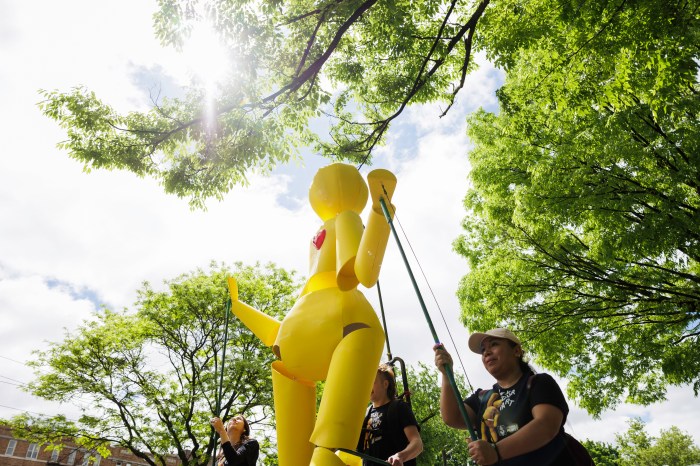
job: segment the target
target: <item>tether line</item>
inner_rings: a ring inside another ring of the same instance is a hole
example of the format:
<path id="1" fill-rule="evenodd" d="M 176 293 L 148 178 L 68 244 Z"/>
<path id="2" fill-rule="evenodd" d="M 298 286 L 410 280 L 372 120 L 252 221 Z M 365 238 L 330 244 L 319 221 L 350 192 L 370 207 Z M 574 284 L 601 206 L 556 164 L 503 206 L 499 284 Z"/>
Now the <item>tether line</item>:
<path id="1" fill-rule="evenodd" d="M 443 312 L 424 271 L 419 260 L 405 231 L 396 212 L 394 212 L 394 220 L 398 223 L 403 235 L 414 258 L 415 259 L 422 276 L 428 288 L 437 308 L 455 351 L 456 356 L 459 361 L 469 387 L 470 391 L 473 391 L 473 387 L 470 381 L 463 362 L 460 353 L 451 333 Z"/>

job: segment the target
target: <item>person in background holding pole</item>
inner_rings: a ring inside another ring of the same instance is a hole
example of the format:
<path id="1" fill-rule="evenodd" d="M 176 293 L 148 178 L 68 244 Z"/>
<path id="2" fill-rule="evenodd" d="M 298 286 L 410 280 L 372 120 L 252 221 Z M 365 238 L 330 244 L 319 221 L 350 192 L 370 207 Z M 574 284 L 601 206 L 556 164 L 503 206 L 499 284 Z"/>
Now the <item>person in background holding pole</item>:
<path id="1" fill-rule="evenodd" d="M 225 427 L 220 417 L 215 417 L 211 419 L 211 424 L 218 434 L 220 438 L 221 448 L 220 452 L 217 456 L 217 466 L 255 466 L 259 453 L 259 445 L 256 439 L 250 437 L 250 428 L 246 419 L 240 413 L 230 419 Z"/>
<path id="2" fill-rule="evenodd" d="M 394 466 L 416 466 L 416 458 L 423 450 L 423 445 L 415 416 L 409 404 L 396 397 L 396 384 L 393 369 L 388 364 L 381 364 L 378 369 L 370 396 L 371 405 L 366 415 L 358 444 L 358 451 L 388 462 Z M 375 463 L 363 459 L 363 466 L 376 466 Z"/>
<path id="3" fill-rule="evenodd" d="M 553 378 L 547 374 L 534 375 L 534 371 L 523 358 L 524 354 L 520 341 L 510 330 L 499 328 L 471 335 L 468 342 L 469 349 L 481 355 L 483 365 L 496 381 L 491 390 L 478 390 L 465 400 L 470 420 L 480 438 L 468 444 L 469 455 L 479 465 L 574 465 L 579 464 L 568 447 L 569 439 L 576 443 L 575 439 L 565 434 L 563 428 L 569 409 L 561 389 Z M 440 409 L 443 421 L 449 426 L 460 429 L 467 429 L 458 407 L 454 392 L 445 377 L 445 365 L 452 366 L 452 358 L 441 344 L 434 346 L 436 365 L 443 375 L 441 389 Z"/>

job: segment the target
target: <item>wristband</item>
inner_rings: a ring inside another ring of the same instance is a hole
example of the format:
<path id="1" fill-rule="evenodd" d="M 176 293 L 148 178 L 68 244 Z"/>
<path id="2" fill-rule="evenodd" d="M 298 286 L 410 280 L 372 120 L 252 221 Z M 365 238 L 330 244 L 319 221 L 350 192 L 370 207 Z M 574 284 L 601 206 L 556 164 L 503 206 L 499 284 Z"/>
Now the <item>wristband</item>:
<path id="1" fill-rule="evenodd" d="M 497 456 L 497 462 L 494 464 L 500 464 L 502 460 L 498 447 L 496 442 L 495 442 L 490 443 L 490 444 L 494 450 Z"/>

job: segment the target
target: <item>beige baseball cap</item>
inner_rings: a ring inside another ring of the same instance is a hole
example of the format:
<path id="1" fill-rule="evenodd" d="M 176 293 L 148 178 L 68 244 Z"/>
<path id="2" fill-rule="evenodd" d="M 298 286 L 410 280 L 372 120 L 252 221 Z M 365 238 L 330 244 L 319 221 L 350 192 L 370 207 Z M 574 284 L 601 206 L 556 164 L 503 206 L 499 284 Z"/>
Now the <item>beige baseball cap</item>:
<path id="1" fill-rule="evenodd" d="M 476 332 L 471 335 L 468 340 L 468 346 L 470 350 L 477 354 L 481 354 L 481 344 L 485 337 L 491 337 L 505 339 L 509 340 L 517 344 L 521 344 L 520 340 L 510 330 L 503 328 L 497 328 L 483 332 Z"/>

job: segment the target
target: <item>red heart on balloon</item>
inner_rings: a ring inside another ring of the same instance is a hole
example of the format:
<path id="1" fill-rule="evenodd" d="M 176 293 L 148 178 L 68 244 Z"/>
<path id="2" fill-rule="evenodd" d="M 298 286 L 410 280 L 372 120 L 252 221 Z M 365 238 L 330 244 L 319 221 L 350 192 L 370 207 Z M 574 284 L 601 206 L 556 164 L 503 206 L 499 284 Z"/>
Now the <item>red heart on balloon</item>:
<path id="1" fill-rule="evenodd" d="M 312 242 L 318 251 L 319 250 L 320 250 L 326 236 L 326 230 L 324 229 L 319 231 L 313 239 Z"/>

